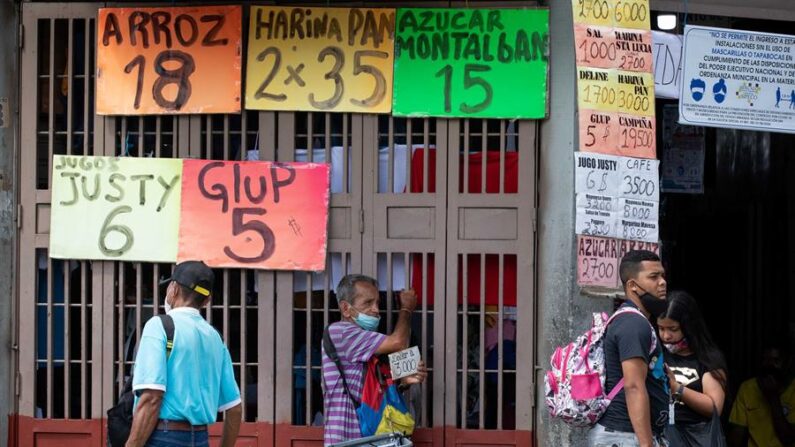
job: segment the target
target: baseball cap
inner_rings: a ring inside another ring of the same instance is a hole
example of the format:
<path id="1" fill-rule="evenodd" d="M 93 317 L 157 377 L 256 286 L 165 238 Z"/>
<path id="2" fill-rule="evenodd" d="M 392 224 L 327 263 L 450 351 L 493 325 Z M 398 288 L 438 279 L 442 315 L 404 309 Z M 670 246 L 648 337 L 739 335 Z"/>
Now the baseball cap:
<path id="1" fill-rule="evenodd" d="M 214 283 L 214 273 L 203 261 L 185 261 L 175 266 L 171 277 L 161 281 L 161 285 L 174 281 L 185 287 L 186 287 L 203 296 L 207 297 L 211 295 Z"/>

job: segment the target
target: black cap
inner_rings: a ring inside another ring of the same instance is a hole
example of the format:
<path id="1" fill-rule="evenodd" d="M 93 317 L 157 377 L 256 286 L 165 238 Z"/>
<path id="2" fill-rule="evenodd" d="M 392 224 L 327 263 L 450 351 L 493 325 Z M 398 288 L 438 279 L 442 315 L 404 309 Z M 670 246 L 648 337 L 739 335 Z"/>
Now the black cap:
<path id="1" fill-rule="evenodd" d="M 214 273 L 206 264 L 201 261 L 184 261 L 175 267 L 171 277 L 160 282 L 161 285 L 174 281 L 185 287 L 186 287 L 203 296 L 209 297 L 213 288 L 214 282 Z"/>

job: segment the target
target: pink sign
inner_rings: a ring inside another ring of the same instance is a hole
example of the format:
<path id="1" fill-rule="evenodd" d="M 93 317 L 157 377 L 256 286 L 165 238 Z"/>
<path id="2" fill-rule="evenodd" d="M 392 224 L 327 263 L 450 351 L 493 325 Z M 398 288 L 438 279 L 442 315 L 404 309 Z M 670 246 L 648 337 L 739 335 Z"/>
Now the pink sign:
<path id="1" fill-rule="evenodd" d="M 578 246 L 577 251 L 578 255 L 577 262 L 577 283 L 581 286 L 593 286 L 614 289 L 618 287 L 618 277 L 619 241 L 615 239 L 586 236 L 578 236 L 577 241 Z"/>
<path id="2" fill-rule="evenodd" d="M 306 163 L 242 162 L 199 160 L 183 160 L 182 200 L 178 260 L 198 259 L 213 267 L 237 267 L 267 269 L 320 271 L 325 269 L 326 256 L 330 166 L 326 164 Z"/>
<path id="3" fill-rule="evenodd" d="M 646 72 L 653 72 L 652 61 L 652 34 L 650 30 L 636 30 L 615 28 L 613 32 L 616 51 L 616 64 L 614 67 L 625 71 Z"/>
<path id="4" fill-rule="evenodd" d="M 612 27 L 608 27 L 583 24 L 575 24 L 576 60 L 578 66 L 608 69 L 617 67 L 619 63 L 615 37 Z"/>

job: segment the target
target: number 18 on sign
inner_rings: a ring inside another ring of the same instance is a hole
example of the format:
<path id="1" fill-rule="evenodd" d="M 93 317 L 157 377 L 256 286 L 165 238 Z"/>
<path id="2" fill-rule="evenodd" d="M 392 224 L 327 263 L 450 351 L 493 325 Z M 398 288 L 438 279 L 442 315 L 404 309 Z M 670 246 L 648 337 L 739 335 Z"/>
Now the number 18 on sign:
<path id="1" fill-rule="evenodd" d="M 241 108 L 241 6 L 209 6 L 204 7 L 146 8 L 104 8 L 99 10 L 97 37 L 97 113 L 101 115 L 125 115 L 191 113 L 238 113 Z"/>

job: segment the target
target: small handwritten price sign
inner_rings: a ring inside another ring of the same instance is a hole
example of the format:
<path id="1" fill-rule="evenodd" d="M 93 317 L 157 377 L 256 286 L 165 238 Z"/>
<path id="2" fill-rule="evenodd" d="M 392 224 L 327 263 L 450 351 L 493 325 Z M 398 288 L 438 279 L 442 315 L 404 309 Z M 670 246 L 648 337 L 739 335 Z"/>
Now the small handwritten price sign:
<path id="1" fill-rule="evenodd" d="M 397 14 L 395 76 L 393 114 L 400 116 L 423 116 L 539 119 L 547 115 L 549 23 L 549 11 L 545 9 L 399 9 Z M 521 80 L 521 87 L 517 88 L 516 80 Z"/>
<path id="2" fill-rule="evenodd" d="M 577 236 L 578 268 L 577 283 L 582 286 L 592 286 L 608 288 L 616 288 L 618 284 L 618 263 L 619 241 L 615 239 L 589 236 Z"/>
<path id="3" fill-rule="evenodd" d="M 587 109 L 596 110 L 602 112 L 614 112 L 617 110 L 616 105 L 617 101 L 616 74 L 615 70 L 584 67 L 578 67 L 578 109 L 583 110 Z"/>
<path id="4" fill-rule="evenodd" d="M 208 113 L 238 113 L 241 109 L 241 40 L 242 14 L 240 6 L 208 6 L 204 7 L 142 8 L 104 8 L 99 10 L 97 36 L 97 114 L 104 115 L 185 114 Z"/>
<path id="5" fill-rule="evenodd" d="M 328 164 L 305 163 L 251 162 L 233 162 L 198 160 L 184 160 L 181 216 L 178 260 L 201 259 L 213 267 L 235 267 L 286 270 L 320 271 L 325 268 L 327 239 L 330 169 Z"/>
<path id="6" fill-rule="evenodd" d="M 55 155 L 53 161 L 52 184 L 52 202 L 50 232 L 50 257 L 65 259 L 100 259 L 134 261 L 172 262 L 176 259 L 180 212 L 182 161 L 177 159 L 129 158 Z"/>
<path id="7" fill-rule="evenodd" d="M 397 380 L 414 374 L 418 372 L 419 364 L 421 358 L 419 348 L 416 346 L 388 355 L 392 374 L 392 379 Z"/>
<path id="8" fill-rule="evenodd" d="M 614 68 L 617 64 L 618 50 L 616 46 L 616 41 L 614 29 L 610 27 L 591 25 L 580 23 L 576 23 L 575 28 L 576 56 L 577 65 L 589 67 L 607 69 Z"/>
<path id="9" fill-rule="evenodd" d="M 655 113 L 654 92 L 654 75 L 651 73 L 646 73 L 622 71 L 616 71 L 614 79 L 615 81 L 615 105 L 617 112 L 654 117 Z"/>
<path id="10" fill-rule="evenodd" d="M 292 7 L 266 7 L 254 6 L 251 11 L 247 65 L 246 108 L 260 110 L 289 110 L 373 113 L 390 113 L 392 106 L 395 9 Z"/>
<path id="11" fill-rule="evenodd" d="M 575 23 L 582 23 L 605 26 L 614 26 L 623 28 L 642 29 L 650 29 L 650 12 L 648 0 L 572 0 L 572 4 Z"/>

